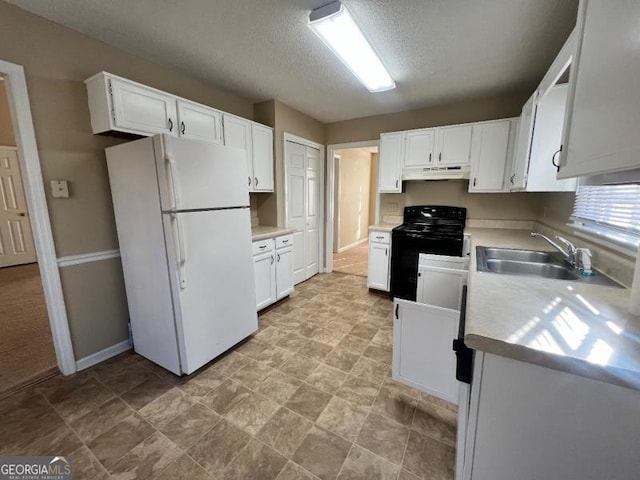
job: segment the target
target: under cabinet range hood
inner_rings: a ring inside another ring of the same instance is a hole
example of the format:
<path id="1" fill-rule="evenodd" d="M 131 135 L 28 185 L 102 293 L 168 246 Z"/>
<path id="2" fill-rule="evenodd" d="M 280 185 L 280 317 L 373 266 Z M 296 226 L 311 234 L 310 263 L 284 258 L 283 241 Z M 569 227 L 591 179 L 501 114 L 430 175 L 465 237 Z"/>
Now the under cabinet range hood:
<path id="1" fill-rule="evenodd" d="M 448 167 L 405 167 L 402 171 L 402 176 L 403 180 L 437 180 L 460 179 L 470 179 L 470 168 L 469 164 L 464 166 Z"/>

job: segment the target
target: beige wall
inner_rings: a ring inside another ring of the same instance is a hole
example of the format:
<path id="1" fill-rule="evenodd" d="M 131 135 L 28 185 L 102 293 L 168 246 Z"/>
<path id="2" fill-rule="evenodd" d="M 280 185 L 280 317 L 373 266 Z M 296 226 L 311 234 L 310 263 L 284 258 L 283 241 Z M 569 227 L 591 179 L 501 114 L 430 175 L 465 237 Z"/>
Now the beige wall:
<path id="1" fill-rule="evenodd" d="M 437 181 L 405 182 L 405 192 L 401 194 L 381 194 L 381 215 L 401 215 L 404 206 L 417 205 L 446 205 L 463 207 L 467 208 L 467 218 L 476 219 L 533 220 L 537 220 L 542 213 L 542 207 L 544 200 L 544 194 L 538 193 L 468 194 L 468 181 L 460 180 L 451 180 L 449 181 Z"/>
<path id="2" fill-rule="evenodd" d="M 254 105 L 254 120 L 274 127 L 275 192 L 270 194 L 257 194 L 258 200 L 258 214 L 261 225 L 285 225 L 284 183 L 284 133 L 286 132 L 325 145 L 324 124 L 303 113 L 296 110 L 283 103 L 276 100 L 271 100 Z"/>
<path id="3" fill-rule="evenodd" d="M 0 146 L 16 146 L 14 135 L 10 112 L 9 108 L 8 99 L 6 92 L 5 82 L 0 79 Z"/>
<path id="4" fill-rule="evenodd" d="M 339 216 L 338 226 L 337 245 L 333 248 L 341 249 L 353 245 L 368 236 L 371 174 L 371 153 L 362 149 L 346 149 L 335 152 L 340 156 L 338 173 L 337 177 L 339 188 L 337 216 Z"/>
<path id="5" fill-rule="evenodd" d="M 446 105 L 419 109 L 396 113 L 361 118 L 326 124 L 326 144 L 335 144 L 379 139 L 379 133 L 453 124 L 487 120 L 519 116 L 522 106 L 532 92 L 527 91 Z"/>
<path id="6" fill-rule="evenodd" d="M 127 140 L 91 134 L 86 91 L 82 80 L 103 70 L 227 111 L 249 118 L 254 114 L 251 103 L 196 79 L 137 57 L 0 1 L 0 59 L 24 66 L 45 185 L 52 179 L 65 179 L 69 181 L 71 198 L 53 200 L 47 190 L 47 198 L 57 255 L 62 256 L 108 250 L 118 247 L 104 153 L 104 148 Z M 125 295 L 118 261 L 88 263 L 81 266 L 61 268 L 61 275 L 76 357 L 80 358 L 126 339 L 128 314 L 124 306 Z"/>
<path id="7" fill-rule="evenodd" d="M 378 153 L 371 153 L 371 164 L 370 187 L 369 210 L 369 225 L 372 225 L 376 223 L 376 198 L 378 175 Z"/>
<path id="8" fill-rule="evenodd" d="M 575 200 L 575 192 L 549 192 L 544 194 L 540 220 L 552 224 L 567 224 L 572 213 Z"/>

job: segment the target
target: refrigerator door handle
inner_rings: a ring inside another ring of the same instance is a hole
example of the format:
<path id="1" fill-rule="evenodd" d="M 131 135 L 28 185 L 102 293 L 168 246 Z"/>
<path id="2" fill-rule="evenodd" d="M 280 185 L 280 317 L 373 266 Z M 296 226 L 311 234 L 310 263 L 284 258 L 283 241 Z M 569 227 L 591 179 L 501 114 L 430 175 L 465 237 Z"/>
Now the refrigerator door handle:
<path id="1" fill-rule="evenodd" d="M 186 270 L 185 266 L 186 262 L 186 253 L 184 233 L 181 220 L 179 214 L 172 214 L 176 227 L 177 234 L 176 237 L 176 241 L 178 249 L 177 255 L 178 255 L 177 263 L 178 269 L 178 276 L 180 287 L 183 291 L 187 286 L 186 275 Z"/>
<path id="2" fill-rule="evenodd" d="M 175 160 L 171 153 L 167 153 L 165 159 L 166 157 L 166 164 L 168 165 L 169 181 L 171 192 L 171 210 L 176 210 L 180 202 L 180 197 L 178 188 L 178 184 L 176 180 L 176 176 L 177 174 L 175 166 Z"/>

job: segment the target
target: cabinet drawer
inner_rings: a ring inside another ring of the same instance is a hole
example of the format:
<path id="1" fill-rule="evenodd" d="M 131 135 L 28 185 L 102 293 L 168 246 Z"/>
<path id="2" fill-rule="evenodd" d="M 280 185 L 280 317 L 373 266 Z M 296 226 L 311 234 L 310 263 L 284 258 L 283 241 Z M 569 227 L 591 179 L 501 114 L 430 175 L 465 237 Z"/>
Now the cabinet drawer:
<path id="1" fill-rule="evenodd" d="M 390 240 L 391 236 L 390 232 L 373 231 L 369 233 L 369 241 L 373 243 L 379 243 L 390 244 Z"/>
<path id="2" fill-rule="evenodd" d="M 274 250 L 274 240 L 270 238 L 271 239 L 267 239 L 253 242 L 252 246 L 253 248 L 253 254 L 255 255 L 263 253 L 270 252 Z"/>
<path id="3" fill-rule="evenodd" d="M 275 238 L 275 248 L 278 249 L 291 246 L 293 245 L 293 235 L 284 235 Z"/>

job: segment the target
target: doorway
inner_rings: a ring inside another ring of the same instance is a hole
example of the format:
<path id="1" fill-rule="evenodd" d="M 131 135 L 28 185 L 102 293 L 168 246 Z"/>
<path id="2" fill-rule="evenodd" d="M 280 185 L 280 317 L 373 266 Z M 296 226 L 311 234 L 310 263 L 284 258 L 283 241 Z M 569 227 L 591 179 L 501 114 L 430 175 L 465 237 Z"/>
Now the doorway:
<path id="1" fill-rule="evenodd" d="M 333 154 L 334 190 L 333 249 L 333 271 L 367 277 L 368 267 L 368 232 L 369 226 L 375 223 L 375 194 L 377 182 L 377 162 L 378 146 L 334 150 Z"/>
<path id="2" fill-rule="evenodd" d="M 325 254 L 327 259 L 327 270 L 366 277 L 368 273 L 369 243 L 369 226 L 377 223 L 378 213 L 378 196 L 377 192 L 378 172 L 378 140 L 336 145 L 329 145 L 327 214 L 327 246 Z"/>
<path id="3" fill-rule="evenodd" d="M 57 373 L 56 357 L 40 270 L 37 260 L 29 212 L 22 178 L 21 165 L 10 110 L 6 82 L 0 78 L 0 332 L 0 395 Z"/>

